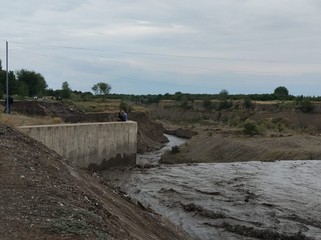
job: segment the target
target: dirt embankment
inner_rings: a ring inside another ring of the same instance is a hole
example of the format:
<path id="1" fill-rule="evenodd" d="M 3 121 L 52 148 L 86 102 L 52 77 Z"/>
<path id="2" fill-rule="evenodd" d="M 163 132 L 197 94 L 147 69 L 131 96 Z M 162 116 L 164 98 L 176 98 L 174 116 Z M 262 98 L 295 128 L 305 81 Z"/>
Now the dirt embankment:
<path id="1" fill-rule="evenodd" d="M 69 123 L 90 122 L 94 122 L 117 121 L 117 113 L 83 113 L 75 111 L 72 109 L 68 108 L 60 102 L 32 101 L 15 101 L 14 106 L 14 111 L 22 114 L 40 116 L 46 116 L 57 117 L 61 118 L 64 122 Z M 166 137 L 163 134 L 164 129 L 162 125 L 152 120 L 147 113 L 143 112 L 132 112 L 128 113 L 129 119 L 138 122 L 138 144 L 137 149 L 138 153 L 156 150 L 160 148 L 162 145 L 168 141 Z"/>
<path id="2" fill-rule="evenodd" d="M 158 214 L 133 204 L 127 196 L 119 192 L 97 175 L 88 173 L 78 169 L 68 166 L 61 157 L 38 142 L 4 125 L 0 125 L 0 235 L 2 240 L 21 239 L 99 239 L 187 239 L 177 228 L 161 218 Z"/>
<path id="3" fill-rule="evenodd" d="M 209 162 L 228 162 L 251 161 L 265 161 L 288 160 L 310 160 L 321 159 L 321 137 L 307 134 L 303 134 L 271 136 L 252 136 L 254 137 L 245 136 L 239 131 L 216 129 L 198 129 L 199 133 L 179 148 L 179 152 L 172 153 L 170 152 L 162 156 L 161 163 L 186 163 Z"/>
<path id="4" fill-rule="evenodd" d="M 183 137 L 193 138 L 180 147 L 179 153 L 165 155 L 162 159 L 162 163 L 201 162 L 224 162 L 258 160 L 264 161 L 285 160 L 295 160 L 299 159 L 306 160 L 321 159 L 321 151 L 319 147 L 321 142 L 320 134 L 321 130 L 321 106 L 316 106 L 313 113 L 304 113 L 294 108 L 281 109 L 276 105 L 257 104 L 255 109 L 250 111 L 239 108 L 229 110 L 208 112 L 201 109 L 195 109 L 184 111 L 178 107 L 168 107 L 160 105 L 151 109 L 151 113 L 154 118 L 165 119 L 175 122 L 190 122 L 190 129 L 185 129 L 178 126 L 169 128 L 151 119 L 147 113 L 129 113 L 129 119 L 138 122 L 138 153 L 159 149 L 167 140 L 163 135 L 163 131 Z M 117 121 L 117 113 L 81 113 L 68 108 L 59 102 L 31 101 L 15 101 L 14 110 L 23 114 L 59 117 L 65 122 L 92 122 Z M 245 118 L 265 125 L 266 128 L 270 128 L 269 133 L 252 137 L 245 136 L 240 129 L 229 128 L 227 123 L 236 125 L 245 121 Z"/>
<path id="5" fill-rule="evenodd" d="M 230 109 L 205 111 L 204 109 L 194 108 L 185 110 L 178 106 L 170 105 L 174 102 L 163 102 L 151 110 L 151 114 L 158 119 L 163 119 L 169 125 L 164 128 L 174 129 L 169 123 L 176 123 L 178 128 L 182 125 L 199 133 L 190 139 L 174 153 L 169 153 L 163 156 L 161 162 L 166 163 L 209 162 L 222 162 L 251 161 L 255 160 L 262 161 L 289 160 L 312 160 L 321 159 L 321 104 L 316 103 L 313 112 L 303 112 L 295 106 L 283 106 L 281 107 L 277 104 L 256 104 L 255 108 L 250 110 L 238 106 L 234 106 Z M 254 136 L 248 136 L 243 133 L 244 125 L 247 121 L 253 123 L 258 133 Z"/>

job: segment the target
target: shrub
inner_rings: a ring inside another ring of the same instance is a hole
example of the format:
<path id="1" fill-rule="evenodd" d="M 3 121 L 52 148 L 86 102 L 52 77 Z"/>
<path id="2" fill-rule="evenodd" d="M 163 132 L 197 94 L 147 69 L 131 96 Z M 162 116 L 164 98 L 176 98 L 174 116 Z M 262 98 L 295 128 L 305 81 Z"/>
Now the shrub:
<path id="1" fill-rule="evenodd" d="M 193 105 L 194 104 L 190 103 L 189 99 L 185 96 L 184 96 L 181 101 L 181 108 L 183 108 L 185 110 L 189 110 L 193 108 Z"/>
<path id="2" fill-rule="evenodd" d="M 271 122 L 276 129 L 277 131 L 281 132 L 285 130 L 286 129 L 291 127 L 291 125 L 288 119 L 282 118 L 273 118 L 271 121 Z"/>
<path id="3" fill-rule="evenodd" d="M 214 107 L 211 101 L 212 100 L 207 99 L 203 101 L 203 107 L 207 110 L 213 110 Z"/>
<path id="4" fill-rule="evenodd" d="M 126 112 L 131 112 L 132 111 L 132 107 L 128 104 L 127 103 L 122 101 L 119 105 L 119 109 L 122 110 L 124 110 Z"/>
<path id="5" fill-rule="evenodd" d="M 306 99 L 301 101 L 300 100 L 300 104 L 299 108 L 300 108 L 302 112 L 306 113 L 313 112 L 314 108 L 314 106 L 312 102 L 310 100 Z"/>
<path id="6" fill-rule="evenodd" d="M 178 146 L 173 146 L 171 149 L 171 153 L 175 154 L 180 152 L 180 150 Z"/>
<path id="7" fill-rule="evenodd" d="M 244 108 L 250 110 L 250 109 L 254 109 L 254 104 L 251 99 L 247 98 L 245 100 L 244 98 L 243 106 Z"/>
<path id="8" fill-rule="evenodd" d="M 248 121 L 244 123 L 243 133 L 246 135 L 247 135 L 251 136 L 260 134 L 259 128 L 258 127 L 256 123 L 252 121 Z"/>
<path id="9" fill-rule="evenodd" d="M 233 106 L 233 102 L 231 101 L 223 100 L 219 103 L 218 110 L 229 109 Z"/>

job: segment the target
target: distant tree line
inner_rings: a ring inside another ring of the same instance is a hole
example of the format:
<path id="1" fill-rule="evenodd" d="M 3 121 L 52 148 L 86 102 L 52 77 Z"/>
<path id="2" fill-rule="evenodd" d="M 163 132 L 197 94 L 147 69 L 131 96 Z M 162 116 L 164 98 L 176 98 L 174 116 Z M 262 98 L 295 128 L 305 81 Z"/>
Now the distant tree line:
<path id="1" fill-rule="evenodd" d="M 133 102 L 150 104 L 153 103 L 157 103 L 162 100 L 189 101 L 193 101 L 198 100 L 205 101 L 205 104 L 209 104 L 211 100 L 219 100 L 223 102 L 227 102 L 235 100 L 242 100 L 246 101 L 246 104 L 250 105 L 252 101 L 272 101 L 276 100 L 285 101 L 289 100 L 296 101 L 310 100 L 311 101 L 321 101 L 321 96 L 308 96 L 306 97 L 302 95 L 296 96 L 290 95 L 286 87 L 281 86 L 276 88 L 273 93 L 255 94 L 229 94 L 227 90 L 223 89 L 223 90 L 216 94 L 196 94 L 177 92 L 173 94 L 165 93 L 167 94 L 153 94 L 142 95 L 124 94 L 109 94 L 107 98 L 114 99 L 120 99 Z"/>
<path id="2" fill-rule="evenodd" d="M 38 72 L 23 69 L 15 72 L 9 71 L 8 75 L 9 85 L 9 95 L 16 95 L 22 98 L 27 97 L 36 97 L 51 96 L 62 99 L 85 100 L 95 98 L 121 99 L 123 101 L 129 101 L 144 104 L 150 104 L 157 103 L 162 100 L 170 100 L 181 101 L 184 108 L 189 108 L 189 103 L 198 100 L 204 101 L 204 107 L 211 109 L 211 100 L 220 100 L 220 109 L 229 108 L 233 100 L 243 100 L 246 107 L 252 107 L 252 101 L 269 101 L 278 100 L 285 101 L 290 100 L 299 102 L 303 102 L 303 107 L 304 111 L 311 111 L 311 105 L 310 101 L 321 101 L 321 96 L 295 96 L 291 95 L 286 87 L 280 86 L 275 89 L 273 93 L 255 94 L 229 94 L 228 90 L 224 89 L 217 93 L 209 94 L 199 94 L 183 93 L 179 91 L 173 94 L 168 93 L 164 94 L 147 94 L 142 95 L 126 94 L 110 94 L 111 88 L 110 84 L 102 82 L 93 85 L 91 90 L 95 93 L 89 92 L 84 92 L 72 90 L 66 81 L 62 83 L 61 89 L 54 90 L 48 88 L 45 78 Z M 6 71 L 2 69 L 2 62 L 0 58 L 0 97 L 6 93 Z"/>
<path id="3" fill-rule="evenodd" d="M 54 90 L 52 89 L 48 89 L 48 86 L 42 74 L 29 70 L 24 69 L 13 72 L 9 70 L 8 75 L 9 95 L 13 96 L 14 95 L 20 98 L 30 97 L 33 98 L 41 98 L 47 96 L 53 97 L 57 99 L 70 99 L 77 100 L 79 99 L 84 100 L 96 97 L 96 98 L 107 97 L 111 90 L 111 87 L 108 83 L 100 82 L 94 85 L 91 90 L 95 93 L 89 92 L 84 92 L 72 90 L 67 81 L 63 82 L 61 89 Z M 2 62 L 0 58 L 0 99 L 7 92 L 6 85 L 6 71 L 2 69 Z"/>

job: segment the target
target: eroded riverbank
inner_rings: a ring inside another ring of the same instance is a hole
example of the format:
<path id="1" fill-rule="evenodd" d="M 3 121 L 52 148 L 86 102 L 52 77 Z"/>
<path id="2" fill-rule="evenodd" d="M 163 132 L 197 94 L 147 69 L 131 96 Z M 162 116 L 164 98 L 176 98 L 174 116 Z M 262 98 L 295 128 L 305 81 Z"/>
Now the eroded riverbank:
<path id="1" fill-rule="evenodd" d="M 306 239 L 321 239 L 321 208 L 320 204 L 321 194 L 321 161 L 291 161 L 226 163 L 167 165 L 157 165 L 157 156 L 149 153 L 147 159 L 145 155 L 139 156 L 138 162 L 153 164 L 147 168 L 137 167 L 129 169 L 114 169 L 105 173 L 105 176 L 109 178 L 132 198 L 168 218 L 188 233 L 192 239 Z"/>

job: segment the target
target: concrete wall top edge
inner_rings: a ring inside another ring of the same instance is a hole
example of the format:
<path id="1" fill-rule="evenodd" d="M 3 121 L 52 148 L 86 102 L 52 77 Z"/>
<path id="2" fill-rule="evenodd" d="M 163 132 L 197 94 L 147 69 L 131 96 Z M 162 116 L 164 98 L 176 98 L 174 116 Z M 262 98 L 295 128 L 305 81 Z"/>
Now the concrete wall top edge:
<path id="1" fill-rule="evenodd" d="M 103 125 L 121 124 L 137 124 L 137 122 L 133 121 L 125 121 L 127 122 L 121 121 L 117 121 L 119 122 L 101 122 L 87 123 L 83 123 L 65 124 L 57 124 L 43 125 L 39 125 L 23 126 L 19 126 L 19 128 L 31 128 L 48 127 L 53 127 L 70 126 L 82 126 Z"/>

